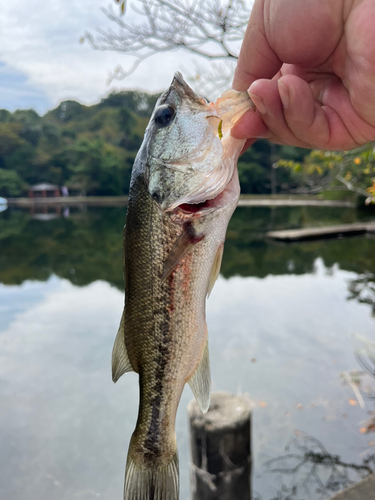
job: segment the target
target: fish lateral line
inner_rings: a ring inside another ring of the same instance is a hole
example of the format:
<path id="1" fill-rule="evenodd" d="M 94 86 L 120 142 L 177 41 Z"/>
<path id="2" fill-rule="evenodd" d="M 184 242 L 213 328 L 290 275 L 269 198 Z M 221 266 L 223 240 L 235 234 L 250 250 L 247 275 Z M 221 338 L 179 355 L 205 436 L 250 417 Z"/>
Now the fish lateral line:
<path id="1" fill-rule="evenodd" d="M 163 272 L 161 278 L 161 282 L 164 282 L 165 280 L 172 272 L 177 266 L 184 256 L 198 243 L 204 239 L 205 235 L 204 233 L 197 233 L 195 229 L 194 224 L 190 221 L 183 223 L 183 230 L 181 234 L 176 241 L 171 250 L 164 264 Z"/>

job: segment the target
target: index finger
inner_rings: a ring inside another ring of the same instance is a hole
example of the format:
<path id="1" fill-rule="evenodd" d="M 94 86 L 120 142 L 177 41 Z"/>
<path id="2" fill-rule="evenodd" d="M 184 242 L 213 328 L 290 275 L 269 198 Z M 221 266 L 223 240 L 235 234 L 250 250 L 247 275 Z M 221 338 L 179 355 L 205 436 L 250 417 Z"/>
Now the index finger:
<path id="1" fill-rule="evenodd" d="M 233 89 L 240 91 L 246 91 L 255 80 L 262 78 L 270 79 L 278 72 L 282 65 L 282 63 L 274 51 L 268 43 L 265 31 L 264 19 L 271 14 L 268 11 L 271 3 L 264 0 L 255 0 L 245 35 L 243 41 L 232 85 Z"/>

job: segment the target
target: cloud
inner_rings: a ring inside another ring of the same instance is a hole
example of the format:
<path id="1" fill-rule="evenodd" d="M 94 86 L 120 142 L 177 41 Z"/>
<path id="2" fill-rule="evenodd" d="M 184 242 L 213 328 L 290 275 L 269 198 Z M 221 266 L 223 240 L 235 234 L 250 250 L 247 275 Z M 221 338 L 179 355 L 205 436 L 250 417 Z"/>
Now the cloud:
<path id="1" fill-rule="evenodd" d="M 1 87 L 3 87 L 3 98 L 0 102 L 1 106 L 10 109 L 20 106 L 33 106 L 43 111 L 56 105 L 62 100 L 75 99 L 87 104 L 97 102 L 115 88 L 136 88 L 150 92 L 158 92 L 170 84 L 174 71 L 193 67 L 192 56 L 182 51 L 160 54 L 142 64 L 136 72 L 124 82 L 113 82 L 110 88 L 107 84 L 108 75 L 119 63 L 125 67 L 131 63 L 132 59 L 119 53 L 94 51 L 87 44 L 79 45 L 79 39 L 85 31 L 95 32 L 96 27 L 106 27 L 109 22 L 99 8 L 108 6 L 108 1 L 96 0 L 80 2 L 73 0 L 50 0 L 46 3 L 39 0 L 20 0 L 4 3 L 0 17 L 0 66 Z M 3 80 L 5 68 L 11 78 Z"/>
<path id="2" fill-rule="evenodd" d="M 11 110 L 33 108 L 39 112 L 43 111 L 50 106 L 51 102 L 42 90 L 34 87 L 29 83 L 26 75 L 16 70 L 10 68 L 4 64 L 0 62 L 0 108 L 5 108 Z"/>

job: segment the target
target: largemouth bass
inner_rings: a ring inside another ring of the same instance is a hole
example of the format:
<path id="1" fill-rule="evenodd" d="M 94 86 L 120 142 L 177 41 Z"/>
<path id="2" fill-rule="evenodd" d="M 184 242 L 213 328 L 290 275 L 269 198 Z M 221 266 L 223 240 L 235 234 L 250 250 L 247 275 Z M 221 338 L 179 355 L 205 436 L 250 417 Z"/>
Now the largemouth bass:
<path id="1" fill-rule="evenodd" d="M 239 188 L 236 163 L 244 142 L 231 138 L 229 128 L 252 104 L 247 94 L 229 91 L 212 104 L 197 96 L 185 82 L 180 73 L 176 73 L 170 87 L 158 100 L 133 167 L 124 237 L 125 307 L 113 349 L 112 374 L 115 383 L 125 372 L 134 371 L 139 374 L 140 398 L 138 420 L 130 442 L 125 477 L 124 500 L 178 500 L 179 488 L 178 461 L 175 428 L 175 417 L 184 386 L 188 381 L 203 413 L 209 408 L 211 382 L 208 349 L 208 336 L 205 318 L 205 301 L 219 273 L 227 224 L 238 202 Z"/>

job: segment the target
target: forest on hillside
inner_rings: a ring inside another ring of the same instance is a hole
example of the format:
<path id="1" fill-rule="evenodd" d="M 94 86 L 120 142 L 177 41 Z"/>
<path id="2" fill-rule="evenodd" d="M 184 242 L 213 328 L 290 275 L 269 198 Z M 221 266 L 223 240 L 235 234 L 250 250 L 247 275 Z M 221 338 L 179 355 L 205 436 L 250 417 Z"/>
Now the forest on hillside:
<path id="1" fill-rule="evenodd" d="M 86 106 L 74 101 L 65 101 L 41 117 L 33 110 L 18 110 L 12 113 L 6 110 L 0 110 L 0 196 L 13 197 L 25 195 L 28 185 L 45 182 L 67 187 L 88 195 L 122 195 L 128 193 L 131 170 L 137 152 L 141 144 L 144 132 L 158 96 L 132 91 L 123 91 L 117 93 L 113 93 L 96 105 Z M 294 172 L 287 168 L 278 168 L 276 173 L 272 166 L 281 158 L 299 161 L 307 154 L 305 149 L 272 145 L 264 140 L 258 140 L 240 159 L 238 164 L 242 193 L 251 193 L 255 194 L 289 192 L 297 188 L 300 181 Z"/>

